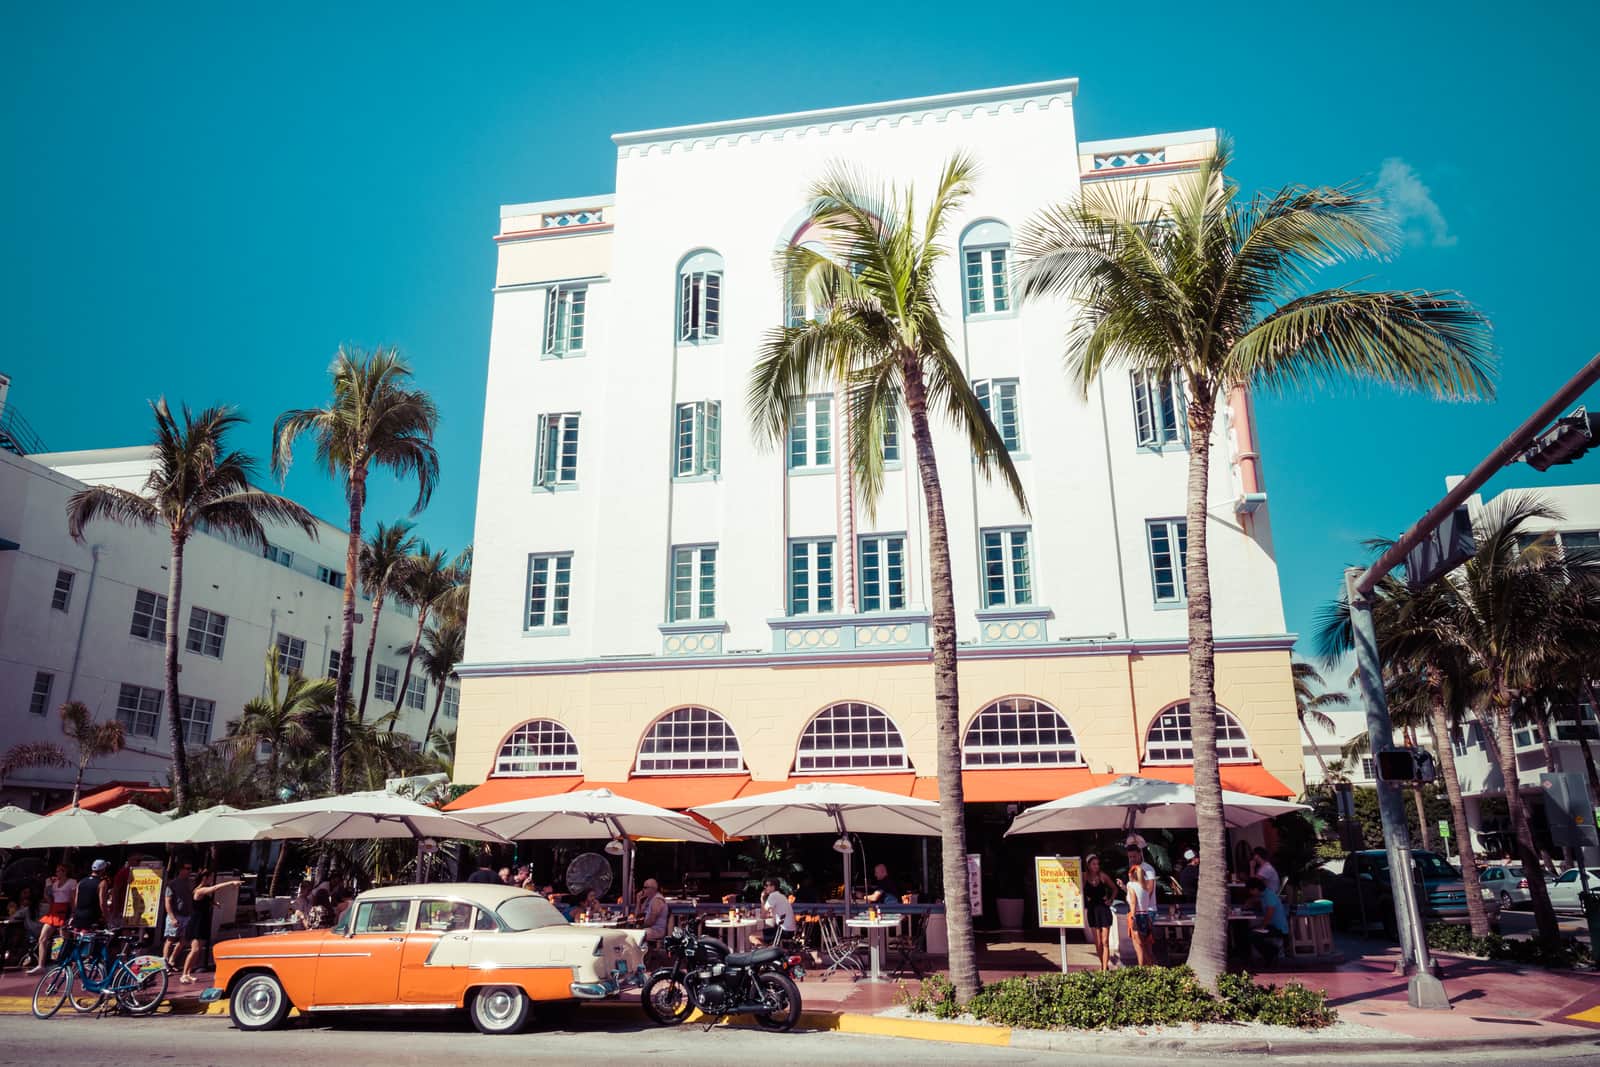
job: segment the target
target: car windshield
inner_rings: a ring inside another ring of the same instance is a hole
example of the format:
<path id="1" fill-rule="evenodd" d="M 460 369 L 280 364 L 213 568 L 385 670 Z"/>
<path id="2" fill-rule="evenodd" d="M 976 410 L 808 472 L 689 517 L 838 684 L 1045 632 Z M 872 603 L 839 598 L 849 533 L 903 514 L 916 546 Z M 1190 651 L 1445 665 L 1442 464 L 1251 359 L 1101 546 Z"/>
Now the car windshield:
<path id="1" fill-rule="evenodd" d="M 568 920 L 545 898 L 532 894 L 511 897 L 498 907 L 497 915 L 506 928 L 513 931 L 523 931 L 568 924 Z"/>
<path id="2" fill-rule="evenodd" d="M 1412 852 L 1413 862 L 1420 871 L 1424 879 L 1434 881 L 1459 879 L 1460 875 L 1456 868 L 1433 853 L 1421 852 Z M 1389 865 L 1387 853 L 1367 853 L 1366 858 L 1369 865 L 1378 870 L 1387 870 Z"/>

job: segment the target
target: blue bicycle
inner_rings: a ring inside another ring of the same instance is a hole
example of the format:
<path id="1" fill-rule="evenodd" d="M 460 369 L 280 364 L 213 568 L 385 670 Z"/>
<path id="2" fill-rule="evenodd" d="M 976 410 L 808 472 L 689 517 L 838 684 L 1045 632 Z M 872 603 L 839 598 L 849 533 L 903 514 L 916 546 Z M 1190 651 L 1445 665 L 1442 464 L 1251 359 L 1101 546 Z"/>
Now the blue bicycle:
<path id="1" fill-rule="evenodd" d="M 53 1017 L 65 1003 L 71 1003 L 75 1011 L 86 1013 L 98 1009 L 109 997 L 128 1014 L 148 1014 L 158 1007 L 167 993 L 169 974 L 165 961 L 159 956 L 129 954 L 138 938 L 99 932 L 69 932 L 51 946 L 60 961 L 42 976 L 32 998 L 32 1014 L 41 1019 Z"/>

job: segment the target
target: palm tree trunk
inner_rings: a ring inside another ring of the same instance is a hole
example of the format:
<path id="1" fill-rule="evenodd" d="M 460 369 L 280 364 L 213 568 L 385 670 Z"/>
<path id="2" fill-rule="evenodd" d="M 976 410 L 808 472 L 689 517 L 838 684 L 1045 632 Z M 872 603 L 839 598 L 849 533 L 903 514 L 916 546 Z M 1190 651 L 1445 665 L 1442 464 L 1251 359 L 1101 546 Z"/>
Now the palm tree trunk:
<path id="1" fill-rule="evenodd" d="M 1433 835 L 1427 815 L 1423 790 L 1420 783 L 1412 783 L 1410 788 L 1416 811 L 1419 828 L 1420 844 L 1424 851 L 1434 851 Z"/>
<path id="2" fill-rule="evenodd" d="M 189 785 L 186 751 L 179 705 L 178 658 L 179 624 L 185 540 L 184 534 L 174 531 L 171 537 L 171 553 L 169 569 L 169 585 L 166 622 L 165 659 L 165 683 L 173 767 L 172 774 L 174 799 L 179 815 L 187 814 Z"/>
<path id="3" fill-rule="evenodd" d="M 392 734 L 406 704 L 407 692 L 417 652 L 429 613 L 429 607 L 425 605 L 419 609 L 416 632 L 409 648 L 405 666 L 396 698 L 395 715 L 388 724 L 388 732 Z"/>
<path id="4" fill-rule="evenodd" d="M 373 611 L 363 672 L 362 685 L 357 713 L 357 721 L 364 721 L 365 709 L 367 705 L 373 669 L 373 661 L 383 603 L 387 590 L 381 586 L 375 590 L 373 601 Z"/>
<path id="5" fill-rule="evenodd" d="M 1445 789 L 1450 806 L 1470 926 L 1475 937 L 1486 937 L 1490 931 L 1487 914 L 1482 897 L 1475 855 L 1453 752 L 1449 738 L 1449 727 L 1442 694 L 1434 690 L 1429 703 L 1430 727 L 1434 735 Z"/>
<path id="6" fill-rule="evenodd" d="M 1188 961 L 1200 983 L 1213 989 L 1226 964 L 1229 901 L 1225 883 L 1227 851 L 1216 740 L 1214 634 L 1207 548 L 1208 482 L 1216 399 L 1212 386 L 1197 384 L 1188 411 L 1191 438 L 1187 489 L 1185 585 L 1187 590 L 1190 688 L 1190 718 L 1194 755 L 1193 770 L 1200 873 L 1197 889 L 1195 930 Z"/>
<path id="7" fill-rule="evenodd" d="M 1305 716 L 1301 714 L 1299 718 L 1302 729 L 1311 745 L 1321 771 L 1322 783 L 1326 786 L 1331 786 L 1328 776 L 1328 767 L 1325 759 L 1320 749 L 1320 745 L 1312 734 Z"/>
<path id="8" fill-rule="evenodd" d="M 938 468 L 928 420 L 926 387 L 915 355 L 908 351 L 901 355 L 907 404 L 917 456 L 918 471 L 928 518 L 934 704 L 945 910 L 948 938 L 950 976 L 962 1003 L 977 995 L 980 985 L 968 889 L 966 828 L 959 731 L 959 699 L 954 597 L 947 527 Z"/>
<path id="9" fill-rule="evenodd" d="M 343 789 L 343 753 L 346 723 L 351 705 L 351 697 L 355 620 L 355 593 L 359 580 L 359 559 L 362 542 L 360 527 L 364 504 L 366 471 L 363 465 L 351 469 L 347 494 L 349 509 L 349 528 L 343 601 L 341 656 L 336 686 L 336 699 L 330 739 L 330 786 L 333 794 L 338 795 Z"/>
<path id="10" fill-rule="evenodd" d="M 428 740 L 432 735 L 445 693 L 445 683 L 438 683 L 437 687 L 435 703 L 422 738 L 423 745 L 426 747 Z"/>
<path id="11" fill-rule="evenodd" d="M 1562 767 L 1559 752 L 1554 745 L 1546 722 L 1543 717 L 1533 719 L 1533 724 L 1539 738 L 1547 770 L 1551 773 L 1561 773 Z"/>
<path id="12" fill-rule="evenodd" d="M 1597 771 L 1595 759 L 1588 740 L 1586 723 L 1581 714 L 1578 721 L 1578 732 L 1580 747 L 1584 757 L 1586 770 L 1590 785 L 1592 800 L 1596 808 L 1600 808 L 1600 775 Z M 1590 708 L 1600 714 L 1600 703 L 1593 688 L 1588 682 L 1583 682 L 1583 690 Z"/>
<path id="13" fill-rule="evenodd" d="M 1523 854 L 1523 866 L 1535 915 L 1539 938 L 1552 945 L 1559 941 L 1559 929 L 1545 882 L 1544 871 L 1520 790 L 1509 697 L 1502 683 L 1496 696 L 1495 722 L 1504 792 L 1513 833 Z"/>
<path id="14" fill-rule="evenodd" d="M 80 756 L 77 769 L 71 803 L 71 807 L 75 809 L 79 806 L 79 802 L 81 793 L 81 784 L 84 772 L 87 765 L 87 761 L 80 752 Z"/>

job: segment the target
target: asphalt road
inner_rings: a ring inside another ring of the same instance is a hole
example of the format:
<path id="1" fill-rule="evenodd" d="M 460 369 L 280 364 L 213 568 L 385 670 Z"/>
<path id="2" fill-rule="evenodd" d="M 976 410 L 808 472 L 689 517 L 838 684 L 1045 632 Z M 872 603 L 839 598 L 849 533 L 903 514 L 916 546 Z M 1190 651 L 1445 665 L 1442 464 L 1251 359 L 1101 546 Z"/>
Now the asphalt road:
<path id="1" fill-rule="evenodd" d="M 100 1063 L 126 1067 L 149 1064 L 176 1067 L 304 1067 L 315 1064 L 453 1067 L 535 1060 L 573 1064 L 644 1067 L 657 1061 L 748 1067 L 795 1064 L 817 1067 L 869 1064 L 875 1067 L 913 1060 L 918 1064 L 1022 1064 L 1148 1066 L 1153 1058 L 1183 1058 L 1168 1048 L 1137 1056 L 1109 1057 L 868 1037 L 828 1032 L 777 1034 L 739 1027 L 661 1029 L 607 1013 L 606 1017 L 548 1018 L 537 1029 L 516 1037 L 494 1038 L 478 1035 L 462 1016 L 347 1017 L 333 1023 L 297 1021 L 282 1031 L 249 1034 L 234 1030 L 225 1017 L 102 1018 L 69 1016 L 40 1021 L 28 1016 L 0 1016 L 0 1063 L 34 1067 L 77 1067 Z M 1428 1062 L 1501 1067 L 1508 1061 L 1570 1067 L 1600 1064 L 1599 1043 L 1586 1049 L 1549 1052 L 1521 1049 L 1512 1058 L 1505 1053 L 1429 1055 L 1425 1046 L 1405 1054 L 1366 1058 L 1338 1052 L 1340 1062 L 1411 1067 Z M 1325 1065 L 1335 1053 L 1325 1048 L 1312 1057 L 1269 1057 L 1274 1064 Z M 1262 1062 L 1257 1059 L 1207 1058 L 1216 1063 Z"/>

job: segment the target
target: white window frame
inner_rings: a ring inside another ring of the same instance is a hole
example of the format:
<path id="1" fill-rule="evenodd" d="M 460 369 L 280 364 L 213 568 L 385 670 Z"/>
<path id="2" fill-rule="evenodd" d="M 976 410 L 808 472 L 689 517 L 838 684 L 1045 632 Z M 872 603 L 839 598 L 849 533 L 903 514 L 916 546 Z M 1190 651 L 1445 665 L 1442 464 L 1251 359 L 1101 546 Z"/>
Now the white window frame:
<path id="1" fill-rule="evenodd" d="M 400 672 L 398 668 L 383 664 L 376 664 L 375 668 L 374 687 L 374 698 L 381 702 L 394 704 L 398 691 Z"/>
<path id="2" fill-rule="evenodd" d="M 441 709 L 441 714 L 445 719 L 455 720 L 459 717 L 460 695 L 460 686 L 452 684 L 446 684 Z"/>
<path id="3" fill-rule="evenodd" d="M 541 353 L 547 358 L 560 358 L 583 353 L 585 346 L 587 295 L 588 286 L 584 284 L 553 286 L 547 289 L 545 320 Z"/>
<path id="4" fill-rule="evenodd" d="M 292 568 L 295 554 L 291 551 L 268 542 L 263 549 L 263 558 L 282 566 Z"/>
<path id="5" fill-rule="evenodd" d="M 1010 314 L 1014 308 L 1010 284 L 1010 249 L 1007 243 L 962 246 L 962 276 L 963 306 L 968 317 L 995 314 Z"/>
<path id="6" fill-rule="evenodd" d="M 121 683 L 116 708 L 116 717 L 130 736 L 154 738 L 158 735 L 163 694 L 161 690 L 129 683 Z"/>
<path id="7" fill-rule="evenodd" d="M 277 651 L 277 661 L 279 673 L 285 676 L 303 672 L 306 643 L 305 640 L 284 632 L 279 632 L 274 639 L 274 646 Z"/>
<path id="8" fill-rule="evenodd" d="M 702 544 L 673 546 L 670 553 L 668 602 L 668 622 L 680 622 L 716 619 L 717 568 L 719 547 L 715 542 Z"/>
<path id="9" fill-rule="evenodd" d="M 795 763 L 794 774 L 883 773 L 903 772 L 911 769 L 902 732 L 887 713 L 872 705 L 859 702 L 839 702 L 822 710 L 807 723 L 800 737 Z"/>
<path id="10" fill-rule="evenodd" d="M 404 706 L 416 710 L 426 710 L 427 681 L 423 675 L 414 673 L 407 682 Z"/>
<path id="11" fill-rule="evenodd" d="M 321 583 L 336 589 L 344 589 L 345 573 L 321 564 L 317 564 L 316 579 Z"/>
<path id="12" fill-rule="evenodd" d="M 890 612 L 906 610 L 909 586 L 906 548 L 907 539 L 904 533 L 873 533 L 858 536 L 857 555 L 859 608 L 862 613 Z"/>
<path id="13" fill-rule="evenodd" d="M 796 538 L 788 541 L 787 568 L 787 615 L 796 616 L 833 614 L 837 610 L 838 596 L 838 555 L 836 538 Z"/>
<path id="14" fill-rule="evenodd" d="M 539 416 L 536 446 L 534 483 L 536 487 L 549 489 L 577 486 L 581 412 L 544 413 Z"/>
<path id="15" fill-rule="evenodd" d="M 1007 697 L 992 702 L 981 709 L 968 725 L 962 744 L 963 768 L 974 769 L 1009 767 L 1050 768 L 1079 767 L 1085 763 L 1071 727 L 1057 709 L 1042 701 L 1029 697 Z"/>
<path id="16" fill-rule="evenodd" d="M 720 401 L 706 400 L 676 404 L 674 410 L 674 444 L 673 477 L 686 479 L 720 474 Z"/>
<path id="17" fill-rule="evenodd" d="M 1031 527 L 1025 526 L 984 528 L 980 530 L 981 576 L 983 609 L 1026 607 L 1035 603 L 1035 571 L 1031 548 Z M 994 582 L 997 578 L 1001 584 L 1000 596 L 996 596 Z M 1020 562 L 1018 555 L 1019 543 L 1021 548 Z"/>
<path id="18" fill-rule="evenodd" d="M 138 589 L 130 627 L 130 636 L 154 643 L 164 643 L 166 636 L 166 624 L 168 601 L 167 596 L 150 590 Z"/>
<path id="19" fill-rule="evenodd" d="M 180 726 L 183 744 L 203 746 L 210 743 L 215 713 L 215 701 L 180 694 L 178 703 Z"/>
<path id="20" fill-rule="evenodd" d="M 835 449 L 834 430 L 835 426 L 833 398 L 832 394 L 816 394 L 797 399 L 791 403 L 787 444 L 787 464 L 790 471 L 827 471 L 833 469 Z"/>
<path id="21" fill-rule="evenodd" d="M 581 759 L 574 735 L 560 723 L 551 719 L 534 719 L 522 723 L 507 735 L 496 755 L 494 775 L 498 777 L 528 777 L 581 775 Z"/>
<path id="22" fill-rule="evenodd" d="M 528 562 L 524 601 L 524 631 L 531 632 L 563 630 L 568 625 L 570 616 L 572 552 L 558 552 L 554 553 L 530 553 Z"/>
<path id="23" fill-rule="evenodd" d="M 37 671 L 35 677 L 29 701 L 29 713 L 38 716 L 44 716 L 48 713 L 55 674 L 47 671 Z"/>
<path id="24" fill-rule="evenodd" d="M 721 257 L 714 253 L 704 252 L 690 257 L 680 269 L 678 277 L 678 342 L 684 344 L 708 344 L 720 341 L 721 312 L 724 298 L 724 269 Z"/>
<path id="25" fill-rule="evenodd" d="M 330 679 L 337 679 L 339 668 L 340 659 L 342 655 L 342 650 L 338 648 L 330 648 L 328 651 L 326 677 Z"/>
<path id="26" fill-rule="evenodd" d="M 1193 763 L 1193 744 L 1188 701 L 1182 701 L 1168 707 L 1155 717 L 1146 733 L 1144 763 L 1150 765 L 1185 765 Z M 1219 705 L 1216 709 L 1217 722 L 1217 750 L 1219 763 L 1253 763 L 1257 760 L 1247 734 L 1235 716 Z"/>
<path id="27" fill-rule="evenodd" d="M 1372 781 L 1376 780 L 1375 767 L 1375 760 L 1373 756 L 1369 755 L 1364 755 L 1360 757 L 1361 763 L 1360 772 L 1361 780 L 1368 781 Z"/>
<path id="28" fill-rule="evenodd" d="M 733 728 L 722 715 L 705 707 L 687 706 L 671 710 L 654 722 L 641 740 L 633 773 L 640 775 L 667 775 L 691 773 L 718 774 L 739 774 L 747 772 L 740 743 Z"/>
<path id="29" fill-rule="evenodd" d="M 185 647 L 189 652 L 217 659 L 224 657 L 228 617 L 193 604 L 186 635 Z"/>
<path id="30" fill-rule="evenodd" d="M 884 409 L 884 424 L 881 440 L 885 468 L 892 468 L 900 466 L 902 462 L 902 442 L 900 434 L 900 416 L 898 406 L 891 404 Z"/>
<path id="31" fill-rule="evenodd" d="M 1150 371 L 1135 370 L 1130 373 L 1137 447 L 1146 451 L 1185 450 L 1187 446 L 1186 394 L 1183 388 L 1181 375 L 1174 373 L 1160 377 Z"/>
<path id="32" fill-rule="evenodd" d="M 70 611 L 71 599 L 75 576 L 75 572 L 68 569 L 59 569 L 52 595 L 52 609 L 64 613 Z"/>
<path id="33" fill-rule="evenodd" d="M 997 429 L 1008 452 L 1014 455 L 1023 452 L 1020 413 L 1020 387 L 1018 378 L 977 379 L 973 384 L 975 394 L 981 406 Z"/>
<path id="34" fill-rule="evenodd" d="M 1184 517 L 1146 520 L 1146 539 L 1153 601 L 1158 608 L 1178 608 L 1187 605 L 1187 574 L 1186 570 L 1187 524 Z M 1167 593 L 1162 592 L 1164 584 L 1172 590 Z"/>

